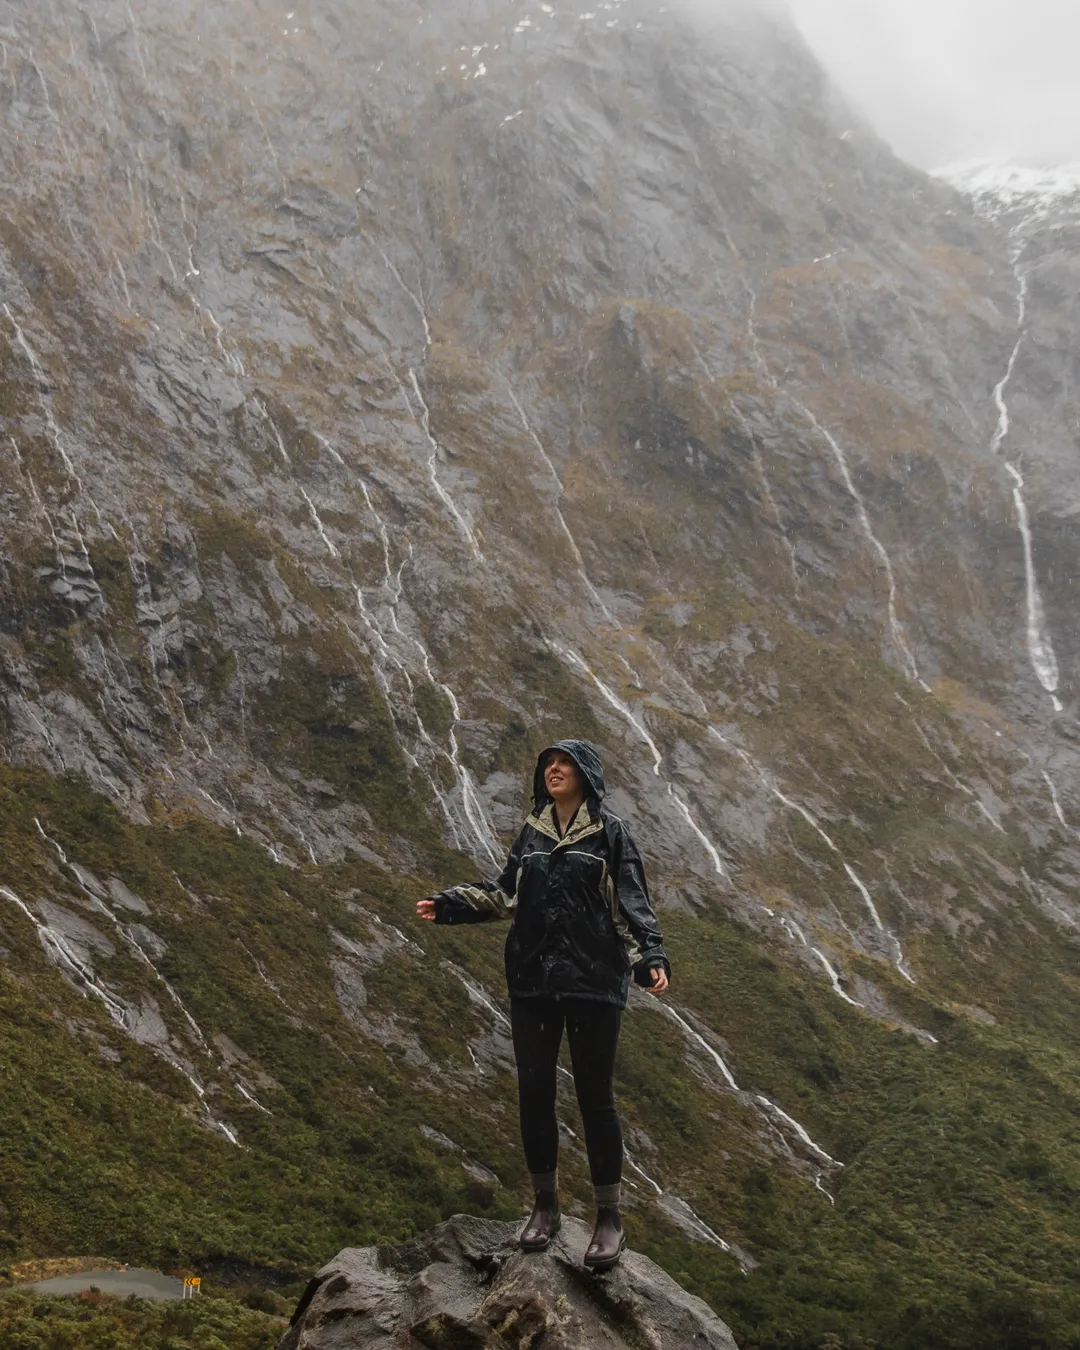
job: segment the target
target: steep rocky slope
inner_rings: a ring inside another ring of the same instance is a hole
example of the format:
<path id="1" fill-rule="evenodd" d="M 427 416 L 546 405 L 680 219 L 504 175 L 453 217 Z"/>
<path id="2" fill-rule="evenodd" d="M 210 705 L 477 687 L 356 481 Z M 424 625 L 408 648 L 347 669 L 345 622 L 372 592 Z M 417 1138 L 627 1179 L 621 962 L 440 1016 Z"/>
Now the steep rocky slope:
<path id="1" fill-rule="evenodd" d="M 401 1239 L 464 1206 L 510 1217 L 523 1197 L 499 979 L 499 935 L 416 932 L 410 902 L 435 884 L 495 865 L 522 812 L 525 773 L 541 744 L 569 732 L 596 740 L 647 855 L 677 964 L 675 1002 L 631 1017 L 621 1069 L 633 1162 L 635 1239 L 722 1312 L 746 1345 L 818 1345 L 829 1335 L 900 1345 L 991 1345 L 1003 1326 L 1056 1345 L 1075 1305 L 1078 844 L 1075 593 L 1077 200 L 1068 183 L 1020 196 L 930 180 L 894 160 L 838 100 L 785 20 L 740 15 L 706 29 L 652 4 L 407 3 L 12 3 L 1 13 L 4 201 L 0 217 L 0 476 L 3 492 L 3 964 L 6 1137 L 0 1192 L 10 1251 L 98 1250 L 138 1259 L 265 1264 L 286 1282 L 342 1245 Z"/>

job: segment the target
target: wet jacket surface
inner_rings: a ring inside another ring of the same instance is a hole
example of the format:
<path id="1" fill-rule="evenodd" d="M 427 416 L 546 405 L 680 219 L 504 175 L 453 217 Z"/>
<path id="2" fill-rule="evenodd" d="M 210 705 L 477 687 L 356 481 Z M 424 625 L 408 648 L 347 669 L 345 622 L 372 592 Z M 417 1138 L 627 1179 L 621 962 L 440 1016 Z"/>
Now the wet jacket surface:
<path id="1" fill-rule="evenodd" d="M 621 820 L 603 809 L 605 790 L 603 768 L 595 749 L 585 741 L 569 740 L 556 743 L 540 754 L 534 776 L 534 809 L 514 843 L 499 879 L 452 887 L 436 896 L 436 922 L 447 924 L 480 923 L 502 918 L 511 920 L 505 948 L 506 980 L 511 998 L 575 998 L 626 1006 L 631 976 L 644 986 L 651 983 L 650 971 L 659 966 L 671 974 L 659 927 L 650 903 L 641 858 L 628 829 Z M 555 749 L 571 756 L 585 778 L 588 796 L 561 839 L 543 777 L 544 758 Z"/>

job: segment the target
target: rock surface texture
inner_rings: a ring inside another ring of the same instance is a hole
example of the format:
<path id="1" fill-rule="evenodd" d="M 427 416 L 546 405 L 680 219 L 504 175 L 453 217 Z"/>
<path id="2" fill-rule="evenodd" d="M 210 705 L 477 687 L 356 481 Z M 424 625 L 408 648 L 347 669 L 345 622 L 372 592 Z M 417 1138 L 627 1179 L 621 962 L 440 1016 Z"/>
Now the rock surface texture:
<path id="1" fill-rule="evenodd" d="M 617 1269 L 605 1276 L 590 1275 L 580 1264 L 591 1230 L 577 1220 L 568 1220 L 550 1251 L 526 1256 L 516 1245 L 518 1226 L 459 1216 L 413 1242 L 393 1248 L 346 1249 L 316 1274 L 278 1350 L 494 1350 L 639 1350 L 736 1350 L 730 1330 L 702 1301 L 689 1295 L 649 1259 L 628 1250 Z"/>

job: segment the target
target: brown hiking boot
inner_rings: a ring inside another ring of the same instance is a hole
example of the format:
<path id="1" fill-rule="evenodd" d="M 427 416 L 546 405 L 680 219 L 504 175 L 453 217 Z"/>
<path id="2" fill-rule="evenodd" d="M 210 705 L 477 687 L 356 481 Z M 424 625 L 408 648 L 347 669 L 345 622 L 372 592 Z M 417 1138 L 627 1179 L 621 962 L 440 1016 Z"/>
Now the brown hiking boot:
<path id="1" fill-rule="evenodd" d="M 523 1251 L 540 1251 L 546 1249 L 561 1227 L 561 1216 L 557 1194 L 552 1191 L 541 1191 L 536 1193 L 534 1208 L 519 1237 L 519 1245 Z"/>
<path id="2" fill-rule="evenodd" d="M 588 1248 L 584 1257 L 584 1266 L 596 1274 L 611 1270 L 618 1262 L 627 1242 L 622 1229 L 621 1213 L 618 1206 L 603 1205 L 598 1207 L 596 1225 Z"/>

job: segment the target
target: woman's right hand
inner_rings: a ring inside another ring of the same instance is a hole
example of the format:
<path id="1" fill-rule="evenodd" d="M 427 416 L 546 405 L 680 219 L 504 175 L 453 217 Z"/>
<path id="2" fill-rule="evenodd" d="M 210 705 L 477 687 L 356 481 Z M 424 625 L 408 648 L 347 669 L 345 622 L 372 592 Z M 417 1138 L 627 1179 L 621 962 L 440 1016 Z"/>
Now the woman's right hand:
<path id="1" fill-rule="evenodd" d="M 417 902 L 416 908 L 417 916 L 421 919 L 429 921 L 435 921 L 436 917 L 436 904 L 434 898 L 426 898 Z"/>

